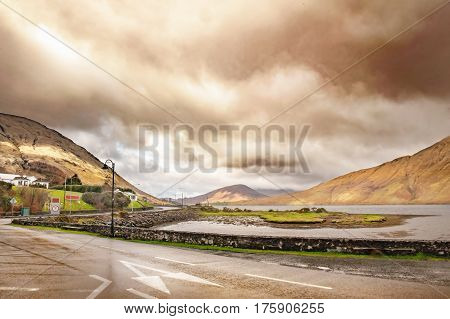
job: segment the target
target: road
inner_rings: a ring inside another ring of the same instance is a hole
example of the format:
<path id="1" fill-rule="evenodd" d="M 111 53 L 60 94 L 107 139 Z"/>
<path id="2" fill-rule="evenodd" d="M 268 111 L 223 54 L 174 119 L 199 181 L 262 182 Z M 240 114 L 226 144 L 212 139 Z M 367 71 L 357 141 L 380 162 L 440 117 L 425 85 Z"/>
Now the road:
<path id="1" fill-rule="evenodd" d="M 350 275 L 344 273 L 281 265 L 277 263 L 239 257 L 239 255 L 225 256 L 205 251 L 146 244 L 93 236 L 52 231 L 33 230 L 7 225 L 0 225 L 0 298 L 200 298 L 402 298 L 448 298 L 450 294 L 450 286 Z"/>

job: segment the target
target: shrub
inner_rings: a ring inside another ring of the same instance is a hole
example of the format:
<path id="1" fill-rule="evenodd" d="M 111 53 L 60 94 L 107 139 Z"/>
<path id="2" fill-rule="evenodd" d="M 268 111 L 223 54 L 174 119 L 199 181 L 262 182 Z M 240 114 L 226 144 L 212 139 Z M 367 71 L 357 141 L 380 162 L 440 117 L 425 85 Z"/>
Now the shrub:
<path id="1" fill-rule="evenodd" d="M 85 192 L 87 193 L 83 193 L 81 198 L 82 198 L 83 201 L 93 206 L 95 206 L 96 202 L 96 195 L 98 195 L 97 193 L 91 192 Z"/>
<path id="2" fill-rule="evenodd" d="M 110 192 L 97 193 L 91 192 L 82 194 L 82 200 L 91 205 L 92 205 L 98 209 L 105 209 L 111 207 L 112 201 L 112 197 Z M 128 206 L 131 202 L 128 196 L 121 193 L 115 193 L 115 207 L 120 208 L 124 208 Z"/>
<path id="3" fill-rule="evenodd" d="M 96 185 L 66 185 L 66 190 L 69 191 L 84 193 L 90 192 L 97 193 L 101 193 L 102 191 L 102 186 Z M 51 187 L 51 189 L 60 190 L 64 190 L 64 185 L 56 185 Z"/>
<path id="4" fill-rule="evenodd" d="M 9 196 L 5 196 L 3 195 L 1 196 L 0 197 L 0 207 L 3 212 L 7 212 L 11 210 L 11 206 L 10 201 L 11 198 Z"/>
<path id="5" fill-rule="evenodd" d="M 200 210 L 203 211 L 218 211 L 220 210 L 212 206 L 201 206 Z"/>
<path id="6" fill-rule="evenodd" d="M 18 189 L 18 193 L 22 199 L 23 207 L 30 207 L 31 212 L 42 211 L 44 205 L 48 199 L 48 192 L 44 189 L 28 187 L 22 187 Z"/>
<path id="7" fill-rule="evenodd" d="M 82 185 L 82 183 L 79 177 L 76 174 L 71 177 L 66 179 L 66 185 Z"/>
<path id="8" fill-rule="evenodd" d="M 12 184 L 6 182 L 0 181 L 0 192 L 3 191 L 10 191 L 12 188 Z"/>

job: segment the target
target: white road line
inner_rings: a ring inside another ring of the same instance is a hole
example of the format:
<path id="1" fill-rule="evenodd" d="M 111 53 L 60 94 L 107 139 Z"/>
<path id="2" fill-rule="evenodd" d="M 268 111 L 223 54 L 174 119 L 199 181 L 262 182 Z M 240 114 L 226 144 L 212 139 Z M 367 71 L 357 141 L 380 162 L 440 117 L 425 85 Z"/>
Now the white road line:
<path id="1" fill-rule="evenodd" d="M 328 267 L 320 266 L 316 267 L 321 270 L 332 270 Z"/>
<path id="2" fill-rule="evenodd" d="M 33 288 L 15 287 L 0 287 L 0 291 L 22 291 L 33 292 L 41 290 L 38 288 Z"/>
<path id="3" fill-rule="evenodd" d="M 273 262 L 261 261 L 262 263 L 272 265 L 280 265 L 277 263 Z"/>
<path id="4" fill-rule="evenodd" d="M 89 277 L 96 279 L 103 282 L 103 283 L 91 292 L 91 294 L 85 299 L 94 299 L 104 290 L 113 282 L 109 280 L 96 275 L 89 275 Z"/>
<path id="5" fill-rule="evenodd" d="M 109 247 L 105 246 L 96 246 L 98 247 L 109 250 L 114 251 L 121 253 L 129 253 L 126 251 L 122 250 Z"/>
<path id="6" fill-rule="evenodd" d="M 176 263 L 188 265 L 192 266 L 196 266 L 196 264 L 194 264 L 186 262 L 179 261 L 171 259 L 160 257 L 153 257 L 156 259 L 163 260 Z"/>
<path id="7" fill-rule="evenodd" d="M 128 288 L 130 289 L 125 289 L 129 292 L 133 294 L 141 297 L 145 299 L 158 299 L 155 297 L 147 294 L 134 289 L 132 288 Z"/>
<path id="8" fill-rule="evenodd" d="M 299 285 L 316 288 L 325 289 L 330 290 L 334 288 L 323 286 L 315 285 L 306 283 L 302 283 L 293 281 L 286 280 L 274 278 L 262 276 L 250 274 L 245 274 L 246 276 L 263 279 L 281 282 Z"/>

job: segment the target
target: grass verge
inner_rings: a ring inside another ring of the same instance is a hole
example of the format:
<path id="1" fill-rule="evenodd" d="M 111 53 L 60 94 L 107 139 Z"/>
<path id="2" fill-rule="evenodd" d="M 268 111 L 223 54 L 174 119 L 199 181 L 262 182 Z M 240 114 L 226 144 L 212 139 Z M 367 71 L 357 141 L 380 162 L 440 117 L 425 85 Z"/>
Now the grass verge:
<path id="1" fill-rule="evenodd" d="M 365 255 L 334 252 L 316 252 L 294 251 L 266 250 L 225 247 L 209 245 L 204 245 L 184 243 L 147 240 L 130 240 L 122 238 L 111 238 L 112 239 L 132 242 L 144 244 L 167 246 L 181 248 L 185 248 L 201 250 L 237 253 L 258 254 L 290 255 L 299 256 L 320 257 L 335 258 L 344 258 L 365 259 L 369 258 L 374 259 L 393 259 L 416 260 L 443 260 L 450 261 L 450 257 L 438 257 L 421 253 L 413 255 L 408 255 L 404 256 L 400 255 Z M 42 226 L 31 226 L 11 224 L 12 226 L 31 229 L 35 230 L 60 232 L 74 234 L 81 234 L 95 236 L 97 237 L 110 238 L 99 234 L 90 232 L 74 230 L 70 230 L 52 227 Z"/>
<path id="2" fill-rule="evenodd" d="M 386 221 L 388 217 L 377 214 L 351 214 L 340 212 L 303 212 L 281 211 L 268 212 L 266 211 L 255 211 L 247 212 L 243 211 L 239 212 L 229 211 L 201 211 L 199 216 L 208 217 L 217 217 L 221 216 L 232 217 L 258 217 L 267 222 L 286 224 L 313 224 L 328 223 L 343 225 L 357 225 L 366 226 L 373 223 L 381 223 Z"/>

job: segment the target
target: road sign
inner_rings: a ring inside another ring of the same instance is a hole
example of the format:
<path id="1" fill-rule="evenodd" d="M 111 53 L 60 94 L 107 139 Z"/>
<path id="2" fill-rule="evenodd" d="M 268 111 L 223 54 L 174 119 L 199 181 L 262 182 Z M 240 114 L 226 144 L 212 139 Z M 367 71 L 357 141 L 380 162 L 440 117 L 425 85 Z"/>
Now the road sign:
<path id="1" fill-rule="evenodd" d="M 14 198 L 13 197 L 10 201 L 11 206 L 12 205 L 15 205 L 17 202 L 18 201 Z"/>
<path id="2" fill-rule="evenodd" d="M 65 196 L 66 201 L 67 200 L 72 201 L 78 201 L 80 200 L 80 196 L 78 195 L 69 195 L 71 194 Z"/>
<path id="3" fill-rule="evenodd" d="M 60 203 L 51 203 L 50 206 L 50 213 L 53 214 L 60 214 L 61 207 Z"/>

